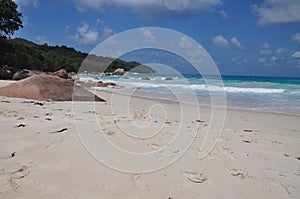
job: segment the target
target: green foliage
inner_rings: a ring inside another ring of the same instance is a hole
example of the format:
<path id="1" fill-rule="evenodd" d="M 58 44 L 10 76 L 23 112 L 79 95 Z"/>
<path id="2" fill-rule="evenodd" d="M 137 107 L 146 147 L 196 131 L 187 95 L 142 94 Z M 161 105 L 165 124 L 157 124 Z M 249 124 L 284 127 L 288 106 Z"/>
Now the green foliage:
<path id="1" fill-rule="evenodd" d="M 156 73 L 153 69 L 147 66 L 141 64 L 137 62 L 127 62 L 122 60 L 92 55 L 88 55 L 88 54 L 77 51 L 73 48 L 71 48 L 64 46 L 49 46 L 46 44 L 42 45 L 38 45 L 30 41 L 18 38 L 14 39 L 7 39 L 3 37 L 0 37 L 0 42 L 1 46 L 0 51 L 0 66 L 6 65 L 20 69 L 26 69 L 42 71 L 55 71 L 63 68 L 70 72 L 71 71 L 77 72 L 80 68 L 80 72 L 86 71 L 91 72 L 112 72 L 118 68 L 122 68 L 126 71 L 136 72 L 143 73 Z"/>
<path id="2" fill-rule="evenodd" d="M 115 71 L 118 68 L 122 68 L 126 71 L 132 72 L 143 73 L 156 73 L 156 71 L 152 69 L 152 68 L 145 65 L 141 65 L 140 63 L 136 62 L 128 62 L 120 59 L 116 59 L 108 57 L 104 57 L 93 55 L 89 55 L 84 61 L 82 64 L 79 72 L 86 72 L 84 71 L 93 72 L 98 72 L 102 73 L 105 72 L 107 73 Z"/>
<path id="3" fill-rule="evenodd" d="M 10 0 L 0 0 L 0 35 L 1 37 L 5 37 L 8 36 L 8 37 L 12 36 L 14 32 L 20 28 L 24 27 L 23 26 L 21 19 L 22 15 L 21 13 L 17 11 L 17 5 L 14 1 Z"/>

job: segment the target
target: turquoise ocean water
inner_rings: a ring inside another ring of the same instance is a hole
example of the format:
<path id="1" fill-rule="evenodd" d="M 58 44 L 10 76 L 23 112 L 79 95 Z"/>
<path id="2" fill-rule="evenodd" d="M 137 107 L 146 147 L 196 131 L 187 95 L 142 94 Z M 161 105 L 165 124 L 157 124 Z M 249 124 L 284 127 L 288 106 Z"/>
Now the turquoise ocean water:
<path id="1" fill-rule="evenodd" d="M 223 76 L 222 78 L 210 77 L 204 78 L 198 75 L 148 75 L 150 80 L 142 80 L 142 74 L 135 74 L 123 76 L 112 76 L 81 74 L 79 78 L 83 81 L 100 81 L 96 79 L 99 79 L 104 82 L 113 82 L 123 87 L 118 90 L 121 91 L 125 91 L 130 94 L 159 99 L 175 100 L 180 95 L 187 96 L 191 95 L 196 96 L 200 104 L 209 105 L 212 94 L 225 93 L 227 108 L 267 112 L 292 114 L 295 115 L 300 115 L 300 78 L 259 77 L 241 76 Z M 110 88 L 101 88 L 104 89 L 112 89 Z"/>

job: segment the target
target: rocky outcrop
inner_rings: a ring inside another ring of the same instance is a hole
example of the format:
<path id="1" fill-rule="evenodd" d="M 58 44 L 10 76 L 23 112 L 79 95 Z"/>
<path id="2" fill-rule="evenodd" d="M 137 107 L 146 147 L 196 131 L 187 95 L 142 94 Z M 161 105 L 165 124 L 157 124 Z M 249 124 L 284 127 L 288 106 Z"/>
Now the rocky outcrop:
<path id="1" fill-rule="evenodd" d="M 26 69 L 18 69 L 11 67 L 5 66 L 0 68 L 0 79 L 7 80 L 20 80 L 25 79 L 32 76 L 36 74 L 45 75 L 50 75 L 59 77 L 65 79 L 70 79 L 74 81 L 78 81 L 79 79 L 78 75 L 74 72 L 72 72 L 68 73 L 65 69 L 61 69 L 57 71 L 53 72 L 46 72 L 48 73 L 43 72 L 33 71 Z"/>
<path id="2" fill-rule="evenodd" d="M 97 83 L 97 87 L 116 87 L 117 85 L 115 83 L 109 82 L 104 83 L 100 81 L 100 82 Z"/>
<path id="3" fill-rule="evenodd" d="M 73 81 L 60 78 L 56 76 L 48 75 L 34 75 L 30 77 L 9 85 L 5 87 L 0 87 L 0 96 L 31 99 L 35 100 L 46 101 L 105 101 L 87 90 L 81 87 L 74 84 Z"/>
<path id="4" fill-rule="evenodd" d="M 79 76 L 74 72 L 70 72 L 68 75 L 68 79 L 71 79 L 73 81 L 78 81 L 79 80 Z"/>
<path id="5" fill-rule="evenodd" d="M 36 73 L 30 70 L 25 69 L 21 69 L 23 70 L 18 71 L 13 75 L 12 80 L 20 80 L 30 77 L 35 74 L 36 74 Z"/>
<path id="6" fill-rule="evenodd" d="M 141 79 L 142 80 L 150 80 L 150 78 L 149 77 L 145 75 L 146 76 L 142 76 Z"/>
<path id="7" fill-rule="evenodd" d="M 117 68 L 112 74 L 112 75 L 116 75 L 123 76 L 125 74 L 125 70 L 121 68 Z"/>
<path id="8" fill-rule="evenodd" d="M 55 76 L 65 79 L 69 78 L 68 77 L 68 73 L 65 69 L 61 69 L 52 73 L 48 73 L 51 75 Z"/>
<path id="9" fill-rule="evenodd" d="M 85 82 L 80 82 L 82 81 L 76 83 L 82 87 L 88 88 L 97 87 L 120 87 L 116 84 L 111 82 L 105 82 L 105 83 L 101 81 L 95 82 L 91 81 Z"/>
<path id="10" fill-rule="evenodd" d="M 0 68 L 0 79 L 7 80 L 7 79 L 11 80 L 13 76 L 13 72 L 11 70 L 7 69 L 4 67 L 2 68 Z"/>
<path id="11" fill-rule="evenodd" d="M 166 77 L 165 79 L 166 81 L 173 80 L 175 80 L 171 77 Z"/>

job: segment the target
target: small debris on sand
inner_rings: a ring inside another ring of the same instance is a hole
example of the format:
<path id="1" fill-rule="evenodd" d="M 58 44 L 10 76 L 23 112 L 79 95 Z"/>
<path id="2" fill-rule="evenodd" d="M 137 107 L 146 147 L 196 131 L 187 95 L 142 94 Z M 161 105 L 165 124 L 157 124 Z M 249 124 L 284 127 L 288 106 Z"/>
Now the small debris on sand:
<path id="1" fill-rule="evenodd" d="M 196 120 L 196 122 L 201 123 L 205 122 L 201 120 Z"/>
<path id="2" fill-rule="evenodd" d="M 251 141 L 247 140 L 243 140 L 243 142 L 247 143 L 251 143 Z"/>
<path id="3" fill-rule="evenodd" d="M 15 126 L 15 128 L 21 128 L 22 127 L 23 128 L 27 126 L 23 124 L 18 124 L 20 125 Z"/>
<path id="4" fill-rule="evenodd" d="M 61 133 L 68 130 L 68 128 L 64 128 L 62 129 L 57 131 L 51 132 L 49 133 L 52 134 Z"/>
<path id="5" fill-rule="evenodd" d="M 10 101 L 2 100 L 0 102 L 3 103 L 12 103 Z"/>

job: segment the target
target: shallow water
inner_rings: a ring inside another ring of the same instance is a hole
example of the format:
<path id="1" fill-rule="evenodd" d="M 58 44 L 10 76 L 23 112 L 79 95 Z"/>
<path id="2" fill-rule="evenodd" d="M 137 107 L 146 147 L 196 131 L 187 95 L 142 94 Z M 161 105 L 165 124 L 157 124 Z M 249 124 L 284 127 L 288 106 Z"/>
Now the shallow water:
<path id="1" fill-rule="evenodd" d="M 226 76 L 221 78 L 213 77 L 208 77 L 204 78 L 198 75 L 148 75 L 150 80 L 141 80 L 142 74 L 133 74 L 133 75 L 119 76 L 87 75 L 80 75 L 80 79 L 83 81 L 93 80 L 91 81 L 100 81 L 94 78 L 96 77 L 105 82 L 110 81 L 124 87 L 117 92 L 121 92 L 133 95 L 182 101 L 189 98 L 188 96 L 197 98 L 201 104 L 211 104 L 212 96 L 215 96 L 216 102 L 221 99 L 224 94 L 227 106 L 227 107 L 232 108 L 267 112 L 271 112 L 291 114 L 300 115 L 300 78 L 259 77 L 239 76 Z M 171 80 L 166 80 L 167 78 L 171 78 Z M 223 102 L 219 104 L 224 104 Z"/>

